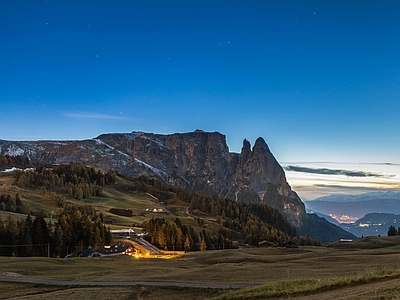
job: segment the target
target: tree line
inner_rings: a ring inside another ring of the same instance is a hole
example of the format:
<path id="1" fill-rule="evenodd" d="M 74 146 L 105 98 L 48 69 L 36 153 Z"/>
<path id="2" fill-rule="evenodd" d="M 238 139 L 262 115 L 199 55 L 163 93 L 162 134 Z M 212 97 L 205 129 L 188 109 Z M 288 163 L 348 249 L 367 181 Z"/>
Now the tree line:
<path id="1" fill-rule="evenodd" d="M 388 234 L 386 235 L 391 236 L 393 236 L 400 235 L 400 228 L 399 226 L 396 230 L 395 226 L 391 225 L 388 230 Z"/>
<path id="2" fill-rule="evenodd" d="M 150 193 L 162 201 L 168 206 L 168 202 L 178 199 L 183 202 L 188 204 L 188 212 L 191 214 L 199 212 L 207 214 L 216 219 L 218 224 L 220 225 L 218 230 L 210 233 L 200 234 L 206 243 L 208 249 L 221 247 L 219 246 L 223 244 L 231 244 L 234 238 L 241 238 L 243 243 L 251 245 L 258 245 L 258 241 L 265 240 L 281 245 L 285 241 L 296 235 L 296 230 L 285 218 L 278 210 L 267 205 L 259 203 L 254 203 L 236 202 L 216 195 L 210 196 L 193 191 L 168 185 L 161 181 L 144 177 L 141 177 L 134 180 L 134 186 L 137 191 L 146 192 Z M 159 232 L 154 230 L 149 232 L 151 239 L 157 243 L 157 237 Z M 158 227 L 162 232 L 168 226 Z M 202 225 L 202 219 L 198 218 L 199 225 Z M 173 243 L 168 243 L 171 245 L 180 246 Z M 163 224 L 169 223 L 164 220 Z M 200 240 L 196 240 L 197 245 Z"/>
<path id="3" fill-rule="evenodd" d="M 153 218 L 142 223 L 143 230 L 145 230 L 147 234 L 144 238 L 160 249 L 182 251 L 194 251 L 199 250 L 203 251 L 207 249 L 216 249 L 218 242 L 209 235 L 205 230 L 197 231 L 190 225 L 184 225 L 178 217 L 174 221 L 170 221 L 163 218 Z M 222 238 L 220 242 L 221 247 L 223 243 L 223 239 Z"/>
<path id="4" fill-rule="evenodd" d="M 54 257 L 62 257 L 72 253 L 77 254 L 85 248 L 90 247 L 99 247 L 113 243 L 109 228 L 105 228 L 103 214 L 97 214 L 94 208 L 90 206 L 79 206 L 67 204 L 65 196 L 56 192 L 58 188 L 64 188 L 66 193 L 77 199 L 86 199 L 92 196 L 101 196 L 101 186 L 116 182 L 116 172 L 111 170 L 104 172 L 76 163 L 61 165 L 44 166 L 39 164 L 31 164 L 27 158 L 20 156 L 13 157 L 0 155 L 0 167 L 5 168 L 17 167 L 21 168 L 34 167 L 34 170 L 14 172 L 15 184 L 22 188 L 27 187 L 39 188 L 44 193 L 51 189 L 50 198 L 59 208 L 57 212 L 48 214 L 42 211 L 29 211 L 28 205 L 21 201 L 19 194 L 0 194 L 0 209 L 12 212 L 28 214 L 25 220 L 15 221 L 10 215 L 4 220 L 0 217 L 0 255 L 17 256 L 43 256 L 50 255 Z M 44 220 L 50 217 L 50 222 Z"/>
<path id="5" fill-rule="evenodd" d="M 56 165 L 47 167 L 38 164 L 35 169 L 29 172 L 21 171 L 15 173 L 15 184 L 22 188 L 25 187 L 41 187 L 44 191 L 59 187 L 63 187 L 69 195 L 79 200 L 88 199 L 93 196 L 101 196 L 102 192 L 101 187 L 115 182 L 116 178 L 116 172 L 112 170 L 105 172 L 97 171 L 93 168 L 84 166 L 78 163 L 72 163 L 68 164 Z"/>
<path id="6" fill-rule="evenodd" d="M 14 156 L 4 155 L 0 155 L 0 171 L 14 167 L 23 169 L 31 167 L 32 165 L 29 159 L 25 156 Z"/>
<path id="7" fill-rule="evenodd" d="M 96 213 L 94 209 L 90 206 L 80 206 L 69 205 L 59 211 L 54 221 L 46 222 L 44 213 L 38 212 L 35 217 L 28 214 L 24 221 L 14 221 L 10 215 L 4 220 L 0 217 L 0 256 L 41 256 L 64 257 L 68 254 L 72 253 L 76 255 L 81 251 L 89 246 L 94 247 L 100 247 L 112 244 L 112 236 L 109 229 L 103 225 L 103 216 Z"/>
<path id="8" fill-rule="evenodd" d="M 18 193 L 17 192 L 15 196 L 14 196 L 10 194 L 1 194 L 0 197 L 0 210 L 12 212 L 17 213 L 21 213 L 25 214 L 29 212 L 29 208 L 27 204 L 22 202 Z"/>

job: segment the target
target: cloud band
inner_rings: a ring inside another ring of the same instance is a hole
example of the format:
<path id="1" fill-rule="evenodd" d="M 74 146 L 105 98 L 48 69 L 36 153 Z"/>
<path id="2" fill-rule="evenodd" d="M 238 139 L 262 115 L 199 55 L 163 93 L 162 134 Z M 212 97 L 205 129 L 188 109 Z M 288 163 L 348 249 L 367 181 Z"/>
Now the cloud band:
<path id="1" fill-rule="evenodd" d="M 393 175 L 384 175 L 377 173 L 361 171 L 351 170 L 336 169 L 320 168 L 313 168 L 298 166 L 288 165 L 283 168 L 287 171 L 291 171 L 305 173 L 317 174 L 324 175 L 341 175 L 349 177 L 369 177 L 386 178 L 390 178 L 395 176 Z"/>

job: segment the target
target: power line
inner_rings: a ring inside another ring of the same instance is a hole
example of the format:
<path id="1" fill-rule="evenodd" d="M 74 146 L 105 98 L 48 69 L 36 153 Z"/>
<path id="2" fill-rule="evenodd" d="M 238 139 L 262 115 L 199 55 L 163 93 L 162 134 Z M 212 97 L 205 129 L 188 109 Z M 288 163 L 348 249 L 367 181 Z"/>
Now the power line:
<path id="1" fill-rule="evenodd" d="M 1 248 L 12 247 L 24 247 L 39 246 L 48 246 L 48 244 L 30 244 L 25 245 L 0 245 Z"/>

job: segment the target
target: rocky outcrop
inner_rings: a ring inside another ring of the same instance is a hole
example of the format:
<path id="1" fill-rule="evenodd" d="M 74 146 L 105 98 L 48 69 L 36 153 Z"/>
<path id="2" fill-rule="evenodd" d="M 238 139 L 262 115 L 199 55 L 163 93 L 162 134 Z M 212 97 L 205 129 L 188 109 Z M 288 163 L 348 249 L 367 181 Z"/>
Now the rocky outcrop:
<path id="1" fill-rule="evenodd" d="M 225 136 L 217 132 L 206 132 L 197 130 L 193 132 L 166 135 L 138 132 L 126 133 L 104 134 L 90 140 L 76 141 L 48 141 L 14 142 L 0 140 L 0 153 L 11 155 L 26 155 L 33 161 L 48 163 L 62 163 L 77 162 L 97 167 L 114 169 L 121 173 L 133 176 L 146 176 L 159 179 L 173 185 L 192 189 L 208 194 L 215 194 L 238 201 L 261 202 L 268 204 L 278 209 L 296 226 L 300 224 L 305 212 L 304 205 L 296 194 L 287 183 L 284 171 L 276 160 L 262 137 L 257 139 L 252 149 L 249 141 L 244 140 L 241 153 L 230 153 L 227 145 Z"/>
<path id="2" fill-rule="evenodd" d="M 287 183 L 284 171 L 271 152 L 264 139 L 260 137 L 256 141 L 252 150 L 250 150 L 250 143 L 246 140 L 244 140 L 242 149 L 234 176 L 234 185 L 232 190 L 228 197 L 235 200 L 251 202 L 262 202 L 276 208 L 280 211 L 293 223 L 297 226 L 301 223 L 302 218 L 305 214 L 305 206 L 295 192 L 291 190 L 291 186 Z"/>

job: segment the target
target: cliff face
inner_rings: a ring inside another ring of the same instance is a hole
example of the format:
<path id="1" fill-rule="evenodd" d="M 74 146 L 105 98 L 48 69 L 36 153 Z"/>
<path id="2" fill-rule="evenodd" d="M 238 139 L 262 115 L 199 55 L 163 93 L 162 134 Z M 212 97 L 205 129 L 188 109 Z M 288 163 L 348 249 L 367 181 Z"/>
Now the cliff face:
<path id="1" fill-rule="evenodd" d="M 296 193 L 292 191 L 290 185 L 287 183 L 284 171 L 269 149 L 263 138 L 259 137 L 256 141 L 252 151 L 250 148 L 250 143 L 246 140 L 244 140 L 242 149 L 233 179 L 234 185 L 232 190 L 228 197 L 239 201 L 260 202 L 264 203 L 276 208 L 286 216 L 294 225 L 299 226 L 302 219 L 306 214 L 304 205 Z"/>
<path id="2" fill-rule="evenodd" d="M 226 143 L 225 136 L 217 132 L 204 132 L 199 130 L 188 133 L 165 135 L 137 132 L 118 134 L 104 134 L 94 139 L 81 141 L 48 141 L 14 142 L 0 140 L 0 153 L 11 155 L 26 155 L 33 161 L 48 163 L 68 163 L 72 161 L 98 167 L 114 169 L 121 173 L 133 176 L 139 176 L 143 175 L 162 180 L 173 185 L 192 189 L 209 194 L 215 194 L 238 201 L 263 202 L 278 209 L 296 226 L 300 225 L 305 212 L 304 205 L 286 181 L 285 173 L 270 151 L 263 138 L 258 138 L 252 150 L 249 141 L 244 140 L 241 154 L 230 153 Z"/>
<path id="3" fill-rule="evenodd" d="M 251 152 L 250 143 L 246 140 L 244 141 L 238 164 L 234 176 L 235 189 L 238 190 L 248 189 L 257 193 L 259 199 L 263 199 L 266 189 L 266 184 L 271 183 L 278 186 L 280 194 L 286 196 L 290 196 L 291 189 L 286 181 L 285 174 L 282 168 L 273 156 L 264 140 L 262 138 L 258 138 Z"/>

